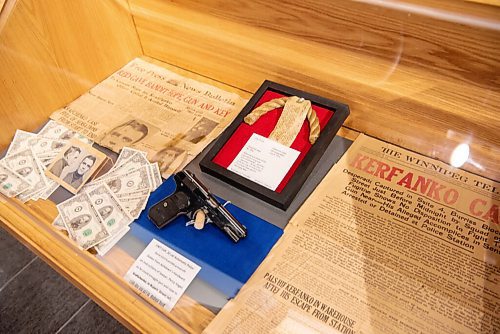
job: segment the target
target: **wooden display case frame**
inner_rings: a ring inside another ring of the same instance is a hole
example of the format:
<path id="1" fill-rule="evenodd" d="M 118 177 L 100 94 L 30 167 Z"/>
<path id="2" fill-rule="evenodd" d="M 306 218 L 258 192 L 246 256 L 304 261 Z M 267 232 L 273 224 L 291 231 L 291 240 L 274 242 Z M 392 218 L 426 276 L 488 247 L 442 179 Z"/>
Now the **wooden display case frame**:
<path id="1" fill-rule="evenodd" d="M 17 129 L 33 131 L 43 124 L 54 111 L 72 101 L 136 57 L 143 57 L 181 75 L 216 86 L 248 98 L 266 78 L 334 100 L 341 100 L 350 106 L 351 115 L 338 134 L 353 140 L 361 132 L 447 162 L 454 148 L 465 141 L 469 144 L 474 161 L 461 168 L 494 179 L 498 179 L 499 122 L 497 102 L 500 98 L 498 88 L 500 7 L 492 1 L 419 1 L 403 0 L 400 4 L 359 2 L 291 1 L 277 5 L 267 1 L 242 2 L 238 1 L 90 0 L 54 0 L 49 3 L 33 0 L 0 0 L 0 125 L 0 149 L 6 149 Z M 51 201 L 22 202 L 0 196 L 0 225 L 43 259 L 71 282 L 134 332 L 149 333 L 181 332 L 200 333 L 216 315 L 198 302 L 184 296 L 169 314 L 156 308 L 121 278 L 134 259 L 128 254 L 115 254 L 120 263 L 109 263 L 79 249 L 51 225 L 58 211 Z"/>

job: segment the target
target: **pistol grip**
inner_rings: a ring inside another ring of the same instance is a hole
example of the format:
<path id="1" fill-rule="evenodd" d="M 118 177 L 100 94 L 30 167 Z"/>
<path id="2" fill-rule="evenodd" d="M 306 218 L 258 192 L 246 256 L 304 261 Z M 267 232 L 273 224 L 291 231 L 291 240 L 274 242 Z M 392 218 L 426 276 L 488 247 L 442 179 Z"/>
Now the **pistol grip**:
<path id="1" fill-rule="evenodd" d="M 148 218 L 159 228 L 163 227 L 172 221 L 179 216 L 187 214 L 188 212 L 187 210 L 190 205 L 190 201 L 188 196 L 183 192 L 177 192 L 172 195 L 163 199 L 151 207 L 148 213 Z"/>

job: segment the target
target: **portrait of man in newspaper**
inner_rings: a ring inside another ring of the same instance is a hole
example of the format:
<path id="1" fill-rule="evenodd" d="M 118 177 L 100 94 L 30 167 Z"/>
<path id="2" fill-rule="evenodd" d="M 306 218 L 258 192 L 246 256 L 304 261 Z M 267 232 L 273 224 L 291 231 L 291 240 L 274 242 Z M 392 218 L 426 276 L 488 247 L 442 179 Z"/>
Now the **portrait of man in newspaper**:
<path id="1" fill-rule="evenodd" d="M 184 152 L 182 149 L 171 146 L 167 146 L 155 154 L 152 159 L 153 162 L 158 162 L 159 169 L 161 173 L 162 173 L 167 170 L 174 161 L 180 154 Z"/>
<path id="2" fill-rule="evenodd" d="M 103 146 L 107 147 L 116 152 L 118 152 L 121 148 L 125 147 L 130 147 L 137 143 L 141 141 L 147 136 L 151 133 L 151 125 L 144 122 L 136 119 L 132 119 L 120 124 L 104 134 L 98 142 Z"/>
<path id="3" fill-rule="evenodd" d="M 203 139 L 217 126 L 217 122 L 204 117 L 202 117 L 192 128 L 188 130 L 188 131 L 183 139 L 190 142 L 195 144 L 199 142 Z"/>

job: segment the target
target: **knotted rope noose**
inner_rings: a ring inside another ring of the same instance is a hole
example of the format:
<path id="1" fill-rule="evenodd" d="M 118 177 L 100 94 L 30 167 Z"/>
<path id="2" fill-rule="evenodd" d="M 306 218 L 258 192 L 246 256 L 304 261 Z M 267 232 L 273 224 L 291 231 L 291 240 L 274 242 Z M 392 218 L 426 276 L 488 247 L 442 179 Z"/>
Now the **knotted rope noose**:
<path id="1" fill-rule="evenodd" d="M 244 118 L 244 122 L 250 125 L 252 125 L 263 115 L 270 111 L 284 106 L 289 97 L 280 97 L 267 102 L 255 109 Z M 317 116 L 315 111 L 310 107 L 307 112 L 307 117 L 309 124 L 310 128 L 309 141 L 313 145 L 319 136 L 320 132 L 319 120 Z"/>

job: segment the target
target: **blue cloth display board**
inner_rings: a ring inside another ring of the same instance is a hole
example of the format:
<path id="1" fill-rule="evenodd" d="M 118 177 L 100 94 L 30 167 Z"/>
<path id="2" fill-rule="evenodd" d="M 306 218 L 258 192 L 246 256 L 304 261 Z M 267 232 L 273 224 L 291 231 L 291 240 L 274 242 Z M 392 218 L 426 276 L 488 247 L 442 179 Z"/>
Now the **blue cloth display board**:
<path id="1" fill-rule="evenodd" d="M 180 253 L 201 266 L 198 277 L 216 288 L 230 298 L 234 297 L 240 288 L 251 276 L 283 233 L 281 229 L 229 203 L 226 207 L 247 229 L 248 233 L 247 237 L 235 243 L 213 224 L 208 224 L 201 230 L 197 230 L 192 226 L 186 226 L 187 218 L 183 216 L 179 217 L 171 223 L 162 229 L 158 229 L 147 217 L 147 213 L 150 207 L 175 191 L 175 181 L 171 176 L 156 190 L 151 194 L 147 206 L 135 223 L 131 225 L 131 233 L 144 242 L 149 243 L 152 239 L 156 239 Z"/>

